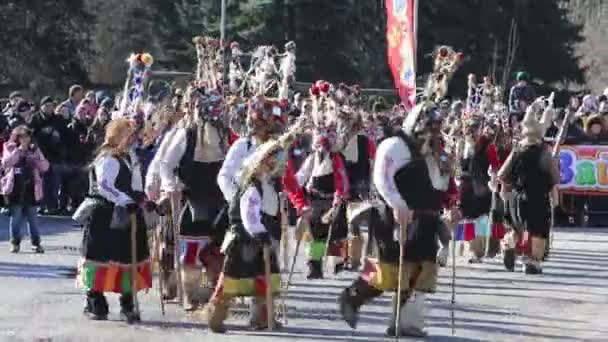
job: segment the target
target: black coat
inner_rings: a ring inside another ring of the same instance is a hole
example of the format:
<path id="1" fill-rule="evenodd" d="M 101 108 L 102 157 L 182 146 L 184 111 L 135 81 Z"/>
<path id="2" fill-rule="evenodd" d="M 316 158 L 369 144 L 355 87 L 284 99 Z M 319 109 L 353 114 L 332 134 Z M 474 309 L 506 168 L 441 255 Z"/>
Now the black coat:
<path id="1" fill-rule="evenodd" d="M 39 112 L 34 117 L 32 121 L 31 126 L 34 131 L 34 137 L 44 156 L 48 159 L 50 163 L 63 163 L 65 160 L 67 152 L 67 146 L 63 133 L 67 129 L 68 121 L 62 117 L 54 114 L 46 114 Z"/>
<path id="2" fill-rule="evenodd" d="M 71 165 L 86 165 L 92 158 L 94 150 L 94 146 L 87 142 L 86 139 L 88 131 L 88 127 L 83 122 L 73 119 L 67 126 L 63 132 L 64 144 L 69 147 L 66 156 L 66 162 Z"/>

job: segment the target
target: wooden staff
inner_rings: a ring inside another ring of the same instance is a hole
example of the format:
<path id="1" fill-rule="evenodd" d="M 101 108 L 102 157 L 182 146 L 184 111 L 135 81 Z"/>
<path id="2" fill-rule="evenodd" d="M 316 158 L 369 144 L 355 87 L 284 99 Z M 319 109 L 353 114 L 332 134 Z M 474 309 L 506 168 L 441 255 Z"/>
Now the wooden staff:
<path id="1" fill-rule="evenodd" d="M 304 234 L 301 235 L 303 236 L 298 236 L 298 240 L 297 241 L 295 250 L 293 255 L 288 277 L 287 283 L 285 287 L 285 292 L 287 292 L 291 283 L 295 268 L 297 258 L 302 239 Z M 297 223 L 296 228 L 296 233 L 300 228 L 300 227 L 303 223 L 304 219 L 300 218 Z"/>
<path id="2" fill-rule="evenodd" d="M 271 253 L 270 246 L 264 246 L 263 249 L 265 269 L 266 289 L 266 310 L 268 330 L 271 331 L 273 330 L 274 319 L 273 310 L 272 286 L 271 271 Z"/>
<path id="3" fill-rule="evenodd" d="M 174 237 L 174 260 L 177 286 L 178 302 L 183 306 L 183 290 L 184 292 L 182 277 L 182 272 L 180 260 L 180 250 L 178 226 L 176 218 L 178 215 L 178 206 L 177 201 L 172 195 L 170 198 L 171 209 L 170 222 Z"/>
<path id="4" fill-rule="evenodd" d="M 554 142 L 551 155 L 553 159 L 557 158 L 559 155 L 561 142 L 566 138 L 567 134 L 568 127 L 570 123 L 570 119 L 574 111 L 567 111 L 565 116 L 561 124 L 557 135 Z M 557 206 L 553 202 L 553 195 L 549 195 L 551 211 L 550 220 L 550 227 L 551 231 L 550 236 L 550 240 L 548 245 L 550 250 L 554 239 L 554 235 L 553 229 L 555 222 L 554 207 Z M 553 97 L 553 92 L 551 97 Z"/>
<path id="5" fill-rule="evenodd" d="M 161 312 L 164 317 L 165 314 L 165 309 L 163 297 L 164 290 L 163 281 L 163 271 L 162 264 L 160 260 L 160 235 L 159 237 L 160 232 L 154 232 L 154 246 L 155 244 L 154 257 L 158 264 L 158 279 L 160 298 L 160 302 Z"/>
<path id="6" fill-rule="evenodd" d="M 334 204 L 328 211 L 328 212 L 323 215 L 321 219 L 322 223 L 328 225 L 328 234 L 326 239 L 323 263 L 327 266 L 327 258 L 329 247 L 331 242 L 333 227 L 333 222 L 334 218 L 338 211 L 342 202 L 340 201 Z"/>
<path id="7" fill-rule="evenodd" d="M 455 336 L 455 312 L 456 294 L 455 290 L 456 282 L 456 239 L 455 237 L 458 224 L 458 219 L 453 223 L 452 232 L 453 233 L 452 240 L 452 246 L 451 250 L 452 258 L 452 278 L 451 309 L 451 315 L 452 335 Z"/>
<path id="8" fill-rule="evenodd" d="M 124 85 L 121 100 L 120 106 L 119 110 L 122 116 L 125 116 L 126 114 L 127 109 L 128 105 L 128 96 L 132 73 L 131 75 L 131 70 L 129 67 L 129 70 L 127 74 L 127 78 Z"/>
<path id="9" fill-rule="evenodd" d="M 279 195 L 281 206 L 281 217 L 282 237 L 281 242 L 282 248 L 283 264 L 283 268 L 285 272 L 289 271 L 290 273 L 288 277 L 291 275 L 291 271 L 289 269 L 289 239 L 288 220 L 287 199 L 287 195 L 285 192 L 281 192 L 280 197 Z M 282 317 L 283 324 L 287 324 L 287 307 L 285 301 L 285 294 L 281 296 L 280 312 Z M 289 279 L 285 287 L 286 291 L 288 290 L 290 280 Z M 294 257 L 295 260 L 295 254 Z"/>
<path id="10" fill-rule="evenodd" d="M 283 191 L 280 195 L 281 219 L 282 236 L 281 243 L 282 251 L 283 255 L 283 269 L 288 271 L 289 263 L 289 252 L 288 254 L 289 246 L 288 216 L 287 201 L 287 195 Z"/>
<path id="11" fill-rule="evenodd" d="M 395 311 L 395 338 L 398 342 L 400 333 L 400 322 L 401 300 L 402 285 L 403 267 L 404 250 L 405 236 L 405 231 L 406 227 L 403 227 L 400 223 L 399 228 L 399 249 L 398 274 L 397 295 L 396 293 L 397 301 Z"/>
<path id="12" fill-rule="evenodd" d="M 137 293 L 136 282 L 138 273 L 137 272 L 137 252 L 136 248 L 137 244 L 136 238 L 137 226 L 137 219 L 136 214 L 131 214 L 130 219 L 131 217 L 131 275 L 130 284 L 133 302 L 135 313 L 139 315 L 139 306 L 137 297 Z"/>

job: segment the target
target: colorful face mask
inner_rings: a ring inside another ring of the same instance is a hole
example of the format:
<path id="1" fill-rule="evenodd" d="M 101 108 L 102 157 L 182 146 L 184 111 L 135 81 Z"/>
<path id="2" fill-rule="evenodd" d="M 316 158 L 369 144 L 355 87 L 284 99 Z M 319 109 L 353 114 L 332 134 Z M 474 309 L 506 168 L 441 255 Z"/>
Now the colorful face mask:
<path id="1" fill-rule="evenodd" d="M 313 141 L 313 149 L 320 151 L 330 151 L 332 147 L 336 144 L 337 134 L 334 127 L 330 126 L 325 128 L 318 129 L 315 134 Z"/>

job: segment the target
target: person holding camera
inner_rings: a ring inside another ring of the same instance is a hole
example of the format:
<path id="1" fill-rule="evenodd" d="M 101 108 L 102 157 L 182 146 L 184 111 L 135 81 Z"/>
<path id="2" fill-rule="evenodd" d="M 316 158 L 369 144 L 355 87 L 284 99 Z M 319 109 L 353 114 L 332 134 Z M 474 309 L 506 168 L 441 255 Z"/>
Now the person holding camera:
<path id="1" fill-rule="evenodd" d="M 16 253 L 20 251 L 21 233 L 21 228 L 25 220 L 27 220 L 33 251 L 37 253 L 45 253 L 41 245 L 37 214 L 38 204 L 43 198 L 42 174 L 48 170 L 49 164 L 38 147 L 32 143 L 32 131 L 22 124 L 13 130 L 9 141 L 4 144 L 4 153 L 2 159 L 2 166 L 6 172 L 1 180 L 1 191 L 9 205 L 10 219 L 9 223 L 10 231 L 11 253 Z"/>

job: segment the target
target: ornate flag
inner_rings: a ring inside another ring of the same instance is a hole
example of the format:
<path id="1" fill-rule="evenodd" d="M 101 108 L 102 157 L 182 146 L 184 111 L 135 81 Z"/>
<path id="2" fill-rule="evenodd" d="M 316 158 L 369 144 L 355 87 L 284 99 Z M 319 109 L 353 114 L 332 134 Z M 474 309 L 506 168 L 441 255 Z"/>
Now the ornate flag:
<path id="1" fill-rule="evenodd" d="M 387 54 L 389 66 L 393 75 L 395 86 L 403 103 L 408 109 L 415 106 L 416 84 L 415 60 L 416 52 L 416 27 L 415 22 L 416 0 L 386 0 L 387 20 Z"/>

